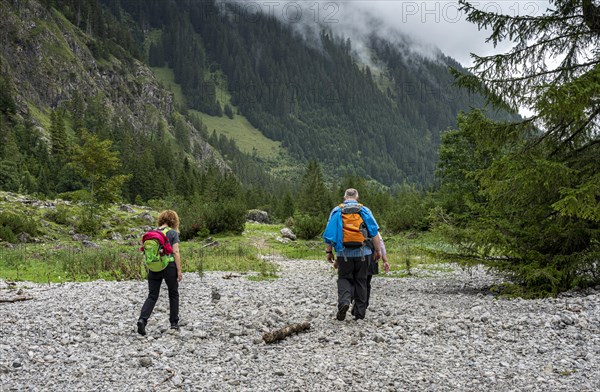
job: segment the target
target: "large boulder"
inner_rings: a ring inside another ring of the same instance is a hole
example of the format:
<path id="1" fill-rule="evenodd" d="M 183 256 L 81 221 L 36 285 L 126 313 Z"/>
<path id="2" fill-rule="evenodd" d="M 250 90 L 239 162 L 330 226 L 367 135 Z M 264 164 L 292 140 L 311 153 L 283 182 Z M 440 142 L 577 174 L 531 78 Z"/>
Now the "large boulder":
<path id="1" fill-rule="evenodd" d="M 247 220 L 256 222 L 261 223 L 270 223 L 269 217 L 267 212 L 262 210 L 254 209 L 248 211 L 246 218 Z"/>
<path id="2" fill-rule="evenodd" d="M 281 229 L 281 231 L 280 232 L 283 238 L 287 238 L 293 241 L 297 240 L 296 239 L 296 235 L 292 232 L 292 230 L 286 227 L 286 228 Z"/>

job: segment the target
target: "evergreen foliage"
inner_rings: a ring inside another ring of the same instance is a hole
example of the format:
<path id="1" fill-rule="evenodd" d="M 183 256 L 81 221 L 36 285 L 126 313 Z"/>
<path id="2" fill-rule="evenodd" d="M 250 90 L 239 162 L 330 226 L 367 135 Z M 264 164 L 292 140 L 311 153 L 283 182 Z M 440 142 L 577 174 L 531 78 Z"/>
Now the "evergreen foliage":
<path id="1" fill-rule="evenodd" d="M 499 15 L 480 11 L 464 1 L 462 7 L 469 15 L 469 20 L 492 31 L 489 40 L 495 44 L 507 38 L 517 42 L 509 53 L 484 57 L 474 56 L 473 75 L 456 73 L 460 84 L 485 94 L 495 104 L 513 107 L 523 106 L 535 109 L 537 114 L 528 120 L 515 123 L 501 123 L 488 120 L 478 112 L 461 117 L 458 129 L 444 136 L 440 156 L 441 196 L 455 228 L 451 233 L 464 247 L 466 252 L 480 259 L 493 260 L 493 265 L 512 274 L 523 285 L 538 294 L 553 294 L 579 286 L 598 282 L 600 275 L 598 260 L 600 253 L 599 177 L 600 165 L 597 159 L 600 144 L 598 115 L 600 111 L 600 53 L 597 44 L 600 38 L 600 30 L 593 21 L 599 20 L 600 10 L 589 1 L 557 0 L 552 2 L 554 7 L 544 15 L 528 17 Z M 564 60 L 557 66 L 551 66 L 545 59 L 558 56 Z"/>
<path id="2" fill-rule="evenodd" d="M 298 237 L 304 239 L 312 239 L 321 233 L 325 227 L 327 219 L 328 213 L 331 209 L 331 200 L 329 192 L 325 186 L 320 165 L 316 160 L 310 160 L 307 166 L 302 180 L 300 193 L 298 199 L 297 212 L 294 218 L 294 225 L 295 231 Z"/>

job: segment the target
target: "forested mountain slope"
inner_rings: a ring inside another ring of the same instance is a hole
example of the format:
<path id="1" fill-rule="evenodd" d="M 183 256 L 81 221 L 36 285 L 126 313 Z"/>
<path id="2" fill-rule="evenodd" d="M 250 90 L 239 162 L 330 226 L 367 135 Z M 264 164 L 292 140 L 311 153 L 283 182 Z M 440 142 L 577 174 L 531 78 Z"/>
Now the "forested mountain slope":
<path id="1" fill-rule="evenodd" d="M 389 83 L 388 89 L 382 89 L 375 79 L 372 70 L 358 61 L 350 41 L 330 30 L 321 30 L 312 41 L 275 18 L 245 14 L 243 10 L 230 4 L 218 5 L 208 2 L 150 2 L 145 6 L 111 0 L 106 2 L 114 9 L 124 9 L 145 28 L 161 30 L 162 36 L 150 46 L 150 64 L 158 67 L 168 63 L 182 84 L 191 107 L 214 113 L 220 110 L 210 98 L 215 95 L 215 73 L 224 75 L 226 87 L 232 97 L 232 104 L 269 138 L 279 141 L 298 160 L 315 159 L 324 164 L 327 172 L 350 173 L 373 178 L 387 185 L 404 181 L 426 183 L 432 178 L 440 132 L 455 124 L 456 114 L 473 106 L 482 107 L 481 97 L 470 97 L 453 86 L 447 70 L 448 64 L 457 65 L 454 61 L 441 55 L 435 60 L 404 55 L 406 48 L 379 38 L 370 39 L 369 45 Z"/>
<path id="2" fill-rule="evenodd" d="M 177 172 L 183 173 L 208 161 L 224 167 L 205 140 L 210 140 L 241 178 L 249 183 L 266 185 L 274 164 L 261 166 L 261 160 L 243 153 L 226 137 L 212 137 L 207 118 L 241 116 L 270 140 L 280 143 L 287 164 L 294 166 L 314 158 L 323 165 L 326 177 L 349 174 L 373 179 L 385 185 L 409 182 L 425 185 L 432 182 L 441 132 L 454 125 L 457 112 L 482 105 L 482 98 L 458 91 L 446 69 L 459 64 L 441 54 L 433 58 L 413 55 L 402 41 L 391 42 L 375 33 L 367 40 L 372 59 L 369 67 L 359 60 L 350 40 L 327 28 L 313 34 L 311 39 L 273 17 L 247 15 L 232 3 L 211 1 L 111 0 L 47 0 L 1 3 L 3 45 L 1 51 L 3 93 L 20 114 L 27 112 L 39 132 L 25 132 L 42 140 L 56 138 L 76 142 L 79 130 L 84 128 L 117 143 L 126 173 L 135 173 L 126 196 L 155 197 L 158 188 L 136 174 L 148 164 L 163 172 L 161 186 L 168 183 L 167 192 L 177 192 L 178 180 L 166 172 L 155 157 L 166 142 L 179 158 Z M 178 104 L 147 66 L 172 72 L 183 99 Z M 21 175 L 44 176 L 45 158 L 37 157 Z M 12 126 L 12 136 L 27 156 L 35 147 L 25 144 Z M 77 189 L 76 182 L 50 185 L 57 192 Z M 16 125 L 14 117 L 6 115 L 4 121 Z"/>

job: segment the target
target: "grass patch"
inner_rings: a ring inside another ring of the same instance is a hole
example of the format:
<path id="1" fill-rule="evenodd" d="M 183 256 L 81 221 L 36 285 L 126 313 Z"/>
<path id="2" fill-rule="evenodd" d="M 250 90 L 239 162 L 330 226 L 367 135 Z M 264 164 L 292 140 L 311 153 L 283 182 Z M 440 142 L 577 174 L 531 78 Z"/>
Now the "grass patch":
<path id="1" fill-rule="evenodd" d="M 40 283 L 60 283 L 68 281 L 121 280 L 144 279 L 147 274 L 138 244 L 130 245 L 123 244 L 117 245 L 112 241 L 97 248 L 86 248 L 78 243 L 57 245 L 37 244 L 21 244 L 11 248 L 0 248 L 0 278 L 16 281 L 28 281 Z M 182 268 L 183 272 L 197 272 L 202 274 L 206 271 L 221 271 L 245 273 L 255 272 L 258 274 L 248 279 L 254 280 L 277 279 L 277 266 L 261 258 L 256 248 L 252 245 L 240 243 L 224 243 L 214 247 L 202 247 L 201 243 L 185 242 L 181 244 Z"/>
<path id="2" fill-rule="evenodd" d="M 37 121 L 44 130 L 49 131 L 51 123 L 49 114 L 45 110 L 41 110 L 31 103 L 28 102 L 28 106 L 29 112 L 33 119 L 37 120 Z"/>
<path id="3" fill-rule="evenodd" d="M 133 210 L 123 211 L 118 204 L 96 210 L 102 228 L 90 238 L 100 248 L 87 248 L 72 238 L 73 230 L 78 234 L 76 226 L 83 206 L 77 202 L 51 201 L 49 206 L 40 206 L 35 203 L 18 201 L 25 197 L 0 191 L 0 212 L 10 211 L 10 230 L 16 235 L 25 230 L 16 224 L 22 222 L 12 219 L 13 215 L 27 217 L 36 223 L 36 230 L 30 233 L 38 243 L 20 244 L 10 247 L 0 245 L 0 278 L 41 282 L 87 281 L 97 279 L 113 280 L 132 279 L 143 279 L 146 275 L 138 243 L 145 228 L 153 225 L 139 216 L 147 210 L 156 218 L 159 211 L 148 207 L 132 206 Z M 181 243 L 182 265 L 184 272 L 222 271 L 248 274 L 250 280 L 267 280 L 277 277 L 278 267 L 270 261 L 276 256 L 292 259 L 325 260 L 325 246 L 321 240 L 304 241 L 300 240 L 284 244 L 277 240 L 284 225 L 270 224 L 246 223 L 243 235 L 223 234 L 216 235 L 211 239 L 218 244 L 209 247 L 205 241 L 190 241 Z M 443 254 L 453 249 L 430 232 L 417 235 L 384 235 L 393 277 L 435 275 L 436 272 L 451 272 L 453 268 Z M 506 295 L 517 288 L 497 288 Z M 119 241 L 110 240 L 118 232 L 124 240 Z"/>
<path id="4" fill-rule="evenodd" d="M 218 135 L 222 134 L 235 141 L 239 149 L 245 153 L 269 160 L 277 159 L 284 152 L 280 142 L 272 140 L 263 135 L 258 129 L 251 125 L 249 121 L 243 116 L 235 114 L 233 120 L 224 115 L 221 117 L 208 115 L 194 110 L 189 111 L 199 116 L 207 127 L 209 133 L 215 130 Z"/>
<path id="5" fill-rule="evenodd" d="M 564 370 L 559 372 L 560 375 L 563 376 L 569 376 L 574 374 L 578 371 L 575 369 L 571 369 L 569 370 Z"/>
<path id="6" fill-rule="evenodd" d="M 252 275 L 248 276 L 248 280 L 256 282 L 266 281 L 270 281 L 274 280 L 278 278 L 278 276 L 274 275 L 267 275 L 260 274 L 256 275 Z"/>
<path id="7" fill-rule="evenodd" d="M 145 274 L 140 253 L 132 247 L 126 246 L 113 246 L 98 249 L 84 248 L 79 244 L 52 246 L 44 244 L 24 244 L 11 248 L 0 248 L 0 277 L 11 280 L 20 281 L 30 281 L 40 283 L 60 283 L 68 281 L 88 281 L 100 279 L 114 280 L 141 279 Z"/>
<path id="8" fill-rule="evenodd" d="M 448 264 L 451 260 L 445 256 L 453 251 L 451 246 L 445 242 L 438 236 L 432 233 L 427 232 L 416 234 L 412 233 L 389 236 L 383 236 L 386 247 L 388 260 L 391 266 L 391 276 L 413 276 L 418 269 L 418 277 L 430 276 L 427 273 L 423 274 L 423 271 L 438 272 L 451 272 L 455 269 Z"/>
<path id="9" fill-rule="evenodd" d="M 207 271 L 222 271 L 246 273 L 253 272 L 258 272 L 258 279 L 271 279 L 276 278 L 278 269 L 276 265 L 262 258 L 257 248 L 253 245 L 244 241 L 237 237 L 235 240 L 217 240 L 219 245 L 211 246 L 205 244 L 189 242 L 181 244 L 182 262 L 184 271 L 196 271 L 201 275 Z"/>
<path id="10" fill-rule="evenodd" d="M 181 85 L 175 82 L 175 78 L 173 70 L 166 66 L 164 67 L 153 67 L 151 68 L 153 72 L 159 81 L 169 90 L 174 94 L 174 100 L 177 105 L 181 107 L 186 107 L 186 101 L 183 93 L 181 87 Z"/>

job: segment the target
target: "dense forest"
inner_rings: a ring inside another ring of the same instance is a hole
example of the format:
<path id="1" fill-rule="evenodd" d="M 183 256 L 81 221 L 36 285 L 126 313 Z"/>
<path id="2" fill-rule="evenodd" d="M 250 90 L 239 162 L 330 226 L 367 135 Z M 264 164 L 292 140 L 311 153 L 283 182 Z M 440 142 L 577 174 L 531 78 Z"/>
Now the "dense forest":
<path id="1" fill-rule="evenodd" d="M 214 115 L 232 114 L 232 107 L 220 105 L 216 97 L 216 88 L 219 83 L 232 95 L 232 105 L 268 138 L 282 142 L 283 147 L 302 163 L 314 158 L 326 167 L 328 174 L 343 175 L 349 173 L 372 178 L 386 185 L 404 182 L 425 184 L 432 183 L 440 132 L 456 123 L 455 119 L 459 111 L 483 105 L 482 97 L 461 92 L 452 85 L 446 68 L 457 63 L 440 55 L 439 61 L 407 58 L 401 46 L 373 40 L 373 56 L 378 57 L 383 70 L 373 70 L 355 60 L 350 40 L 324 29 L 318 36 L 318 43 L 310 42 L 273 17 L 246 15 L 244 9 L 230 4 L 216 4 L 211 1 L 193 2 L 132 1 L 104 0 L 84 5 L 67 1 L 47 1 L 48 5 L 57 7 L 74 23 L 102 38 L 108 48 L 119 42 L 132 55 L 156 67 L 167 66 L 173 70 L 176 82 L 181 84 L 188 108 Z M 374 76 L 376 71 L 391 80 L 391 90 L 380 88 Z M 142 32 L 159 32 L 150 38 Z"/>

